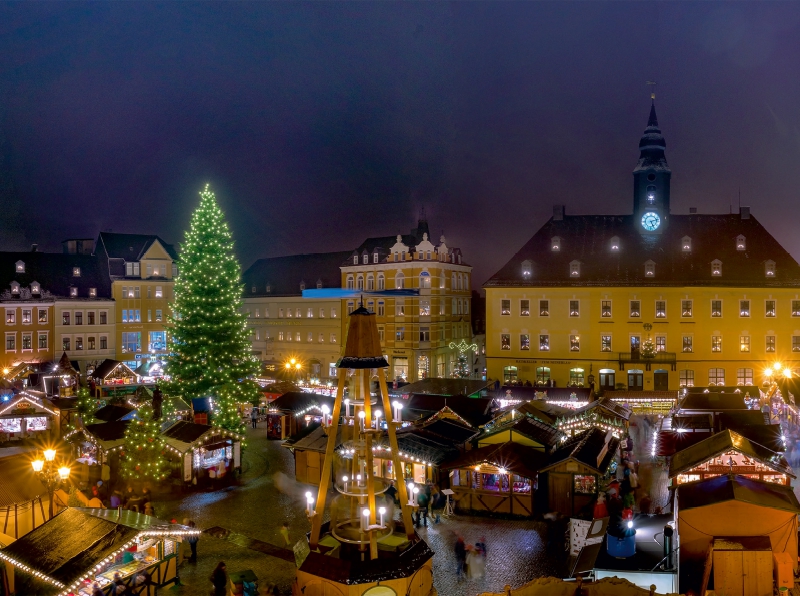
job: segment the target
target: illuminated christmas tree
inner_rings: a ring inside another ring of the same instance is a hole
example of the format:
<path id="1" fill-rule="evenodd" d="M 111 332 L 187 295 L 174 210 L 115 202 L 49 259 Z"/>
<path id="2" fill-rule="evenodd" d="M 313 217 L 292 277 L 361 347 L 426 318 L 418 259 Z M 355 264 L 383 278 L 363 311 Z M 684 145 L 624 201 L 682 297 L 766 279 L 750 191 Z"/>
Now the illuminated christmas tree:
<path id="1" fill-rule="evenodd" d="M 125 443 L 120 454 L 122 473 L 125 478 L 131 480 L 143 480 L 160 481 L 167 477 L 169 471 L 166 456 L 166 442 L 160 432 L 160 421 L 153 420 L 153 409 L 148 403 L 144 403 L 136 411 L 136 418 L 131 421 L 125 432 Z"/>
<path id="2" fill-rule="evenodd" d="M 655 357 L 656 351 L 655 345 L 652 339 L 648 336 L 642 344 L 641 351 L 641 357 L 649 359 Z"/>
<path id="3" fill-rule="evenodd" d="M 77 393 L 77 410 L 82 422 L 84 426 L 98 422 L 94 415 L 97 410 L 104 405 L 104 401 L 96 399 L 95 397 L 91 395 L 87 387 L 81 386 Z"/>
<path id="4" fill-rule="evenodd" d="M 459 352 L 453 371 L 453 376 L 456 378 L 460 378 L 462 379 L 469 378 L 470 374 L 470 367 L 467 356 L 464 352 Z"/>
<path id="5" fill-rule="evenodd" d="M 206 187 L 201 196 L 200 205 L 194 213 L 179 254 L 179 274 L 175 281 L 175 298 L 170 316 L 169 353 L 166 371 L 172 377 L 166 392 L 188 400 L 200 397 L 213 397 L 215 406 L 214 424 L 236 432 L 244 429 L 236 410 L 237 403 L 259 401 L 257 385 L 247 380 L 256 374 L 259 365 L 251 353 L 251 344 L 241 303 L 243 287 L 240 281 L 240 266 L 234 254 L 232 235 L 213 193 Z"/>

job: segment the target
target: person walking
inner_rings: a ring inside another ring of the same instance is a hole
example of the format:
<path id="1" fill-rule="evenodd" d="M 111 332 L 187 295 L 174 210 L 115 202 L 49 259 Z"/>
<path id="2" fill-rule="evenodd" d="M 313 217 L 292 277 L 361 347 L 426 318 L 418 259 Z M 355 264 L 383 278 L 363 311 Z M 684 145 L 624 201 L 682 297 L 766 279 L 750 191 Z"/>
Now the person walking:
<path id="1" fill-rule="evenodd" d="M 213 590 L 213 596 L 226 596 L 229 581 L 225 562 L 220 561 L 208 579 L 214 587 Z"/>
<path id="2" fill-rule="evenodd" d="M 457 580 L 459 581 L 465 577 L 465 568 L 467 555 L 466 546 L 463 537 L 457 534 L 454 550 L 457 563 Z"/>
<path id="3" fill-rule="evenodd" d="M 191 552 L 188 562 L 193 563 L 197 563 L 197 543 L 199 539 L 199 535 L 191 535 L 186 539 L 189 544 Z M 192 519 L 186 525 L 192 529 L 196 529 L 196 524 Z"/>
<path id="4" fill-rule="evenodd" d="M 396 496 L 398 492 L 393 479 L 390 482 L 390 486 L 386 489 L 385 494 L 393 503 L 397 504 L 397 500 Z"/>
<path id="5" fill-rule="evenodd" d="M 420 521 L 422 521 L 427 529 L 428 507 L 430 499 L 426 492 L 423 491 L 418 494 L 417 498 L 418 508 L 416 528 L 420 526 Z"/>
<path id="6" fill-rule="evenodd" d="M 252 428 L 255 429 L 257 428 L 258 416 L 258 412 L 256 407 L 255 406 L 251 409 L 251 413 L 250 413 Z"/>

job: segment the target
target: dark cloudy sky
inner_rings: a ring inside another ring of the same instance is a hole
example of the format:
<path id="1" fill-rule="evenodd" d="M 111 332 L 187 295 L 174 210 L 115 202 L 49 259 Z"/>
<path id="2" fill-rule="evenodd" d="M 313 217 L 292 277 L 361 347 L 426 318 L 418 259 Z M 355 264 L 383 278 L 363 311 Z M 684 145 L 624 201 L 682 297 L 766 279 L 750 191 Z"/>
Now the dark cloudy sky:
<path id="1" fill-rule="evenodd" d="M 496 270 L 548 219 L 553 203 L 566 203 L 568 213 L 628 213 L 632 203 L 632 172 L 649 107 L 647 79 L 658 81 L 657 109 L 673 174 L 673 211 L 725 212 L 741 198 L 794 255 L 800 258 L 800 3 L 570 3 L 566 2 L 346 3 L 148 3 L 14 2 L 0 5 L 0 249 L 21 248 L 35 242 L 54 251 L 64 237 L 95 237 L 100 230 L 159 234 L 169 241 L 180 241 L 203 184 L 211 181 L 230 220 L 244 267 L 259 257 L 356 247 L 365 236 L 397 234 L 412 227 L 423 205 L 436 237 L 443 229 L 449 244 L 462 247 L 479 284 Z"/>

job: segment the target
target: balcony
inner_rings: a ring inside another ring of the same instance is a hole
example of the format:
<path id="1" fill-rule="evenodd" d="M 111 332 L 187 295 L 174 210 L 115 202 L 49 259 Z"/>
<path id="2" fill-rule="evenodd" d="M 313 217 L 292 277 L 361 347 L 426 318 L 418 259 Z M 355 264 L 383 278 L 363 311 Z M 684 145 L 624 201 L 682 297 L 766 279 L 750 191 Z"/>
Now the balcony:
<path id="1" fill-rule="evenodd" d="M 618 353 L 619 369 L 621 371 L 625 370 L 625 364 L 645 364 L 645 370 L 650 371 L 652 365 L 661 365 L 660 367 L 670 366 L 672 371 L 676 371 L 677 354 L 672 352 L 656 352 L 653 357 L 649 358 L 642 357 L 641 351 L 635 351 L 624 353 Z"/>

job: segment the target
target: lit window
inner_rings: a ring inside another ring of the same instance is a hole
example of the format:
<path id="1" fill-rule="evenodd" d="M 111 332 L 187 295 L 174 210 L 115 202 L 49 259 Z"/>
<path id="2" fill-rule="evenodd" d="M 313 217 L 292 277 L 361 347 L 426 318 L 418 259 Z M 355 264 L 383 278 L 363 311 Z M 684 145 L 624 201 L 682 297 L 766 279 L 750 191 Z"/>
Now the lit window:
<path id="1" fill-rule="evenodd" d="M 711 317 L 722 317 L 722 300 L 711 300 Z"/>
<path id="2" fill-rule="evenodd" d="M 750 300 L 740 300 L 740 317 L 750 317 Z"/>
<path id="3" fill-rule="evenodd" d="M 96 288 L 90 288 L 89 291 L 89 296 L 91 297 L 95 297 L 97 296 L 97 292 Z"/>
<path id="4" fill-rule="evenodd" d="M 395 288 L 398 289 L 403 289 L 404 287 L 404 276 L 402 272 L 398 272 L 395 277 Z"/>
<path id="5" fill-rule="evenodd" d="M 750 353 L 750 336 L 740 336 L 740 352 L 746 353 Z"/>
<path id="6" fill-rule="evenodd" d="M 775 275 L 775 262 L 768 259 L 765 263 L 765 276 L 768 277 L 774 277 Z"/>
<path id="7" fill-rule="evenodd" d="M 570 335 L 570 351 L 572 351 L 576 352 L 580 350 L 580 336 L 578 335 Z"/>
<path id="8" fill-rule="evenodd" d="M 770 353 L 774 353 L 776 350 L 776 340 L 775 336 L 766 336 L 766 352 Z"/>
<path id="9" fill-rule="evenodd" d="M 606 352 L 610 352 L 612 349 L 612 338 L 610 334 L 601 335 L 601 351 Z"/>
<path id="10" fill-rule="evenodd" d="M 529 316 L 530 314 L 530 301 L 528 300 L 521 300 L 520 303 L 520 315 L 523 316 Z"/>
<path id="11" fill-rule="evenodd" d="M 691 252 L 692 248 L 692 239 L 688 236 L 684 236 L 681 240 L 681 248 L 682 252 Z"/>
<path id="12" fill-rule="evenodd" d="M 792 336 L 792 352 L 800 352 L 800 336 Z"/>
<path id="13" fill-rule="evenodd" d="M 539 316 L 544 317 L 549 317 L 549 300 L 539 300 Z"/>
<path id="14" fill-rule="evenodd" d="M 31 287 L 31 292 L 34 294 L 40 294 L 41 292 L 40 285 L 36 282 L 32 282 Z"/>
<path id="15" fill-rule="evenodd" d="M 353 312 L 355 308 L 354 303 L 353 301 L 348 301 L 347 306 L 347 311 L 348 315 L 352 313 Z"/>
<path id="16" fill-rule="evenodd" d="M 12 282 L 11 285 L 11 293 L 14 295 L 18 295 L 20 292 L 20 284 L 16 282 Z"/>
<path id="17" fill-rule="evenodd" d="M 640 300 L 630 300 L 630 317 L 635 318 L 639 318 L 641 315 Z"/>
<path id="18" fill-rule="evenodd" d="M 655 352 L 666 352 L 666 336 L 656 336 L 655 341 Z"/>
<path id="19" fill-rule="evenodd" d="M 692 317 L 693 308 L 693 304 L 692 300 L 681 300 L 681 309 L 682 317 Z"/>
<path id="20" fill-rule="evenodd" d="M 722 337 L 720 336 L 712 336 L 712 352 L 721 352 L 722 350 Z"/>
<path id="21" fill-rule="evenodd" d="M 70 296 L 72 297 L 76 297 L 78 294 L 78 288 L 76 287 L 70 287 Z"/>
<path id="22" fill-rule="evenodd" d="M 510 315 L 510 300 L 501 300 L 501 315 L 505 316 Z"/>
<path id="23" fill-rule="evenodd" d="M 615 236 L 611 238 L 610 243 L 610 250 L 615 252 L 620 250 L 620 241 L 619 237 Z"/>
<path id="24" fill-rule="evenodd" d="M 582 387 L 584 384 L 584 369 L 580 368 L 571 368 L 570 371 L 569 386 L 575 387 L 576 386 Z"/>
<path id="25" fill-rule="evenodd" d="M 520 349 L 523 350 L 530 350 L 530 335 L 528 334 L 521 334 L 520 337 Z"/>
<path id="26" fill-rule="evenodd" d="M 25 263 L 22 261 L 17 261 L 15 264 L 15 271 L 18 273 L 25 273 Z"/>
<path id="27" fill-rule="evenodd" d="M 765 300 L 765 317 L 771 318 L 776 316 L 776 300 Z"/>
<path id="28" fill-rule="evenodd" d="M 80 277 L 81 274 L 80 267 L 73 267 L 72 269 L 72 273 L 73 277 Z"/>
<path id="29" fill-rule="evenodd" d="M 551 250 L 554 251 L 560 251 L 561 246 L 561 242 L 560 238 L 556 236 L 551 239 Z"/>
<path id="30" fill-rule="evenodd" d="M 714 260 L 711 264 L 711 270 L 712 276 L 721 276 L 721 270 L 722 262 L 719 260 Z"/>
<path id="31" fill-rule="evenodd" d="M 753 386 L 753 368 L 737 368 L 737 386 Z"/>
<path id="32" fill-rule="evenodd" d="M 709 386 L 725 386 L 725 372 L 723 368 L 709 368 Z"/>
<path id="33" fill-rule="evenodd" d="M 542 351 L 550 351 L 549 335 L 539 335 L 539 350 Z"/>
<path id="34" fill-rule="evenodd" d="M 645 276 L 648 277 L 654 277 L 655 273 L 655 262 L 651 260 L 648 260 L 645 264 Z"/>
<path id="35" fill-rule="evenodd" d="M 572 261 L 570 264 L 570 276 L 576 278 L 580 276 L 580 262 L 578 261 Z"/>
<path id="36" fill-rule="evenodd" d="M 155 291 L 155 297 L 158 298 L 162 298 L 163 296 L 163 291 L 162 286 L 156 286 Z"/>
<path id="37" fill-rule="evenodd" d="M 661 300 L 657 300 L 655 304 L 655 314 L 656 318 L 666 318 L 666 310 L 665 301 Z"/>
<path id="38" fill-rule="evenodd" d="M 737 251 L 742 251 L 746 250 L 746 241 L 745 236 L 741 235 L 739 235 L 736 239 L 736 247 Z"/>
<path id="39" fill-rule="evenodd" d="M 681 388 L 688 387 L 694 387 L 694 370 L 679 370 L 679 385 Z"/>
<path id="40" fill-rule="evenodd" d="M 682 341 L 682 351 L 685 353 L 689 353 L 693 352 L 693 340 L 692 336 L 683 336 Z"/>
<path id="41" fill-rule="evenodd" d="M 532 265 L 531 261 L 527 260 L 522 262 L 522 272 L 523 278 L 530 278 L 532 274 Z"/>
<path id="42" fill-rule="evenodd" d="M 611 305 L 611 300 L 602 300 L 601 303 L 601 317 L 605 318 L 609 318 L 612 316 Z"/>
<path id="43" fill-rule="evenodd" d="M 510 334 L 501 334 L 501 350 L 510 350 Z"/>
<path id="44" fill-rule="evenodd" d="M 580 317 L 580 300 L 569 300 L 569 317 Z"/>
<path id="45" fill-rule="evenodd" d="M 656 198 L 656 185 L 648 185 L 646 189 L 646 200 L 648 205 L 652 205 L 655 204 Z"/>

